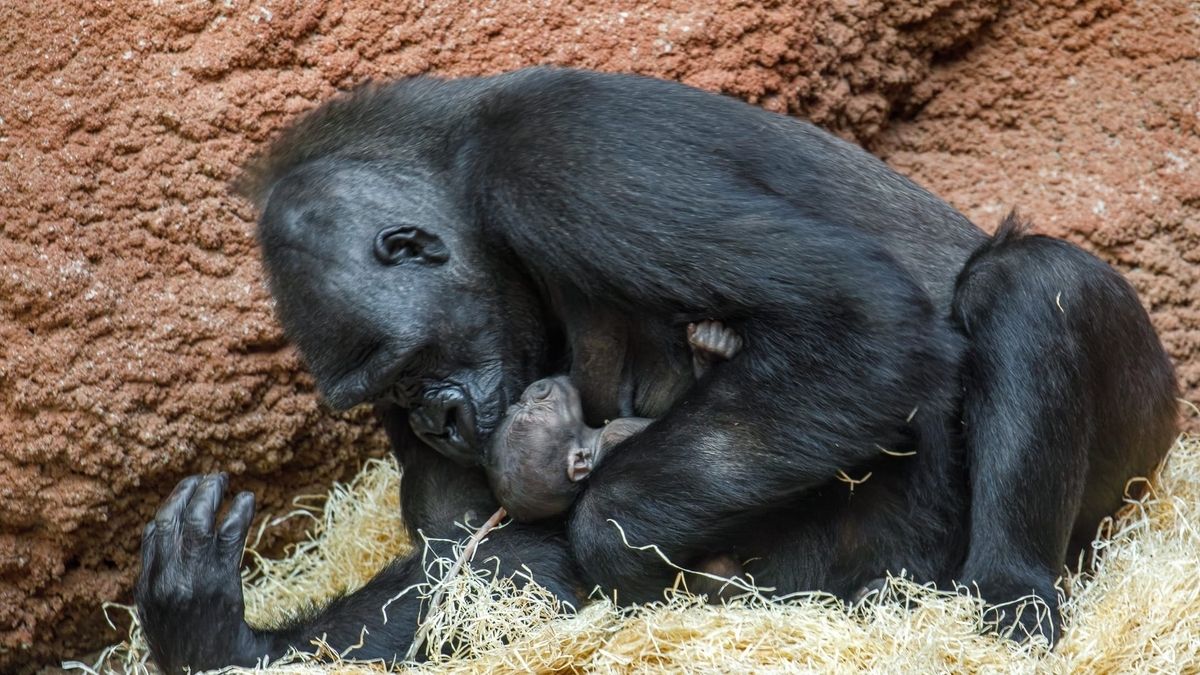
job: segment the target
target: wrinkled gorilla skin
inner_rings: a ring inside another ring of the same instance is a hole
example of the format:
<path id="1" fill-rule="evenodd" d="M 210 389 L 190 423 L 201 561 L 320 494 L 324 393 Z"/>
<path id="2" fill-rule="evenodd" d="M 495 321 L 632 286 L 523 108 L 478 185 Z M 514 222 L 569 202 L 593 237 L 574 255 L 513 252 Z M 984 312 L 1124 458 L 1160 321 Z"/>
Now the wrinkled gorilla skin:
<path id="1" fill-rule="evenodd" d="M 930 581 L 974 583 L 987 601 L 998 604 L 1034 592 L 1057 608 L 1054 579 L 1121 501 L 1127 478 L 1152 472 L 1176 433 L 1173 370 L 1132 288 L 1106 265 L 1071 244 L 1025 233 L 1012 219 L 991 239 L 953 209 L 863 151 L 806 123 L 682 85 L 638 77 L 535 68 L 495 77 L 448 81 L 424 77 L 361 90 L 313 112 L 290 129 L 253 166 L 243 188 L 261 206 L 260 243 L 280 318 L 332 407 L 373 403 L 402 466 L 403 515 L 410 534 L 461 537 L 454 521 L 481 520 L 497 506 L 477 464 L 507 406 L 537 377 L 568 371 L 582 392 L 590 425 L 627 414 L 659 419 L 601 461 L 565 523 L 512 524 L 490 537 L 475 562 L 508 574 L 525 569 L 561 598 L 575 602 L 595 584 L 627 603 L 659 599 L 675 574 L 654 555 L 627 547 L 652 543 L 683 566 L 728 551 L 750 558 L 746 570 L 779 593 L 817 588 L 847 597 L 888 570 Z M 402 658 L 413 637 L 421 603 L 406 588 L 424 578 L 417 557 L 398 559 L 364 588 L 278 628 L 251 628 L 243 618 L 236 556 L 252 514 L 252 496 L 240 495 L 228 520 L 214 522 L 224 479 L 185 482 L 147 530 L 137 602 L 155 657 L 168 670 L 252 663 L 318 637 L 361 658 Z M 742 353 L 693 383 L 684 326 L 711 316 L 744 338 Z M 1054 625 L 1015 625 L 1056 638 Z M 842 479 L 871 475 L 852 490 Z"/>

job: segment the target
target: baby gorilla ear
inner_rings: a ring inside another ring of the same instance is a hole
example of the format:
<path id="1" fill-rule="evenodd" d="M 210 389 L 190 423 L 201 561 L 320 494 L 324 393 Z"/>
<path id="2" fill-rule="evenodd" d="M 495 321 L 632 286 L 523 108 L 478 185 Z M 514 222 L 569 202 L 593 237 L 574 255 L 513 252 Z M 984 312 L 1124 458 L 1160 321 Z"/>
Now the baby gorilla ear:
<path id="1" fill-rule="evenodd" d="M 594 461 L 593 452 L 589 449 L 580 447 L 576 447 L 569 450 L 567 462 L 568 462 L 567 472 L 569 479 L 573 482 L 579 482 L 587 478 L 592 469 Z"/>
<path id="2" fill-rule="evenodd" d="M 374 241 L 374 254 L 379 261 L 386 265 L 394 265 L 407 261 L 416 261 L 429 264 L 440 264 L 448 261 L 449 253 L 445 245 L 438 236 L 414 226 L 402 225 L 385 228 L 379 231 Z"/>

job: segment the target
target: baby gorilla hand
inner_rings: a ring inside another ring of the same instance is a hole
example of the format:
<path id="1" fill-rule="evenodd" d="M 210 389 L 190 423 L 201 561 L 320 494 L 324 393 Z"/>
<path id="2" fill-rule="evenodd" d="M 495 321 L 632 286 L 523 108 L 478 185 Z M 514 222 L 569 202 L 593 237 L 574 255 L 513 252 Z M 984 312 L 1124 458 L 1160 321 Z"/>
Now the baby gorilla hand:
<path id="1" fill-rule="evenodd" d="M 190 667 L 193 671 L 229 665 L 251 665 L 266 652 L 265 639 L 257 635 L 244 620 L 244 605 L 239 568 L 248 529 L 254 514 L 254 494 L 245 491 L 237 495 L 223 522 L 214 530 L 215 520 L 227 482 L 225 474 L 189 477 L 181 482 L 144 530 L 142 542 L 142 568 L 134 594 L 141 623 L 157 662 L 169 673 Z"/>
<path id="2" fill-rule="evenodd" d="M 714 362 L 732 359 L 743 347 L 742 338 L 732 330 L 727 328 L 722 322 L 714 320 L 707 320 L 689 324 L 687 330 L 688 341 L 693 353 L 694 374 L 697 380 L 705 375 Z"/>
<path id="3" fill-rule="evenodd" d="M 722 322 L 714 320 L 706 320 L 688 325 L 688 339 L 691 346 L 696 352 L 702 352 L 709 356 L 711 360 L 715 359 L 727 360 L 736 355 L 742 347 L 742 339 L 737 333 L 725 327 Z"/>

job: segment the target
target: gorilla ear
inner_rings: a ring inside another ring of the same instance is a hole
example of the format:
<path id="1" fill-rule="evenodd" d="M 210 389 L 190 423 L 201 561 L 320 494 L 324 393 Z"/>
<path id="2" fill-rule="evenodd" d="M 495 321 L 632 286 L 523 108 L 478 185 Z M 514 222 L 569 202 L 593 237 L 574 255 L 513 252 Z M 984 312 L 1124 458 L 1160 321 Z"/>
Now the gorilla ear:
<path id="1" fill-rule="evenodd" d="M 431 264 L 441 264 L 448 260 L 449 252 L 439 237 L 418 227 L 404 225 L 385 228 L 379 231 L 374 241 L 374 254 L 382 264 L 393 265 L 408 261 L 416 261 Z"/>

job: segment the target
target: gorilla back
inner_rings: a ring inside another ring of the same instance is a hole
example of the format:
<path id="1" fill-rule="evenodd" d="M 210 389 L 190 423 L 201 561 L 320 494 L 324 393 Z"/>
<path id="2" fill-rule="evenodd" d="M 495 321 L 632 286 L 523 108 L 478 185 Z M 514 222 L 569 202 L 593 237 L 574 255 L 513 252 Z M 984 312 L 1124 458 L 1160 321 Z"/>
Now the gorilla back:
<path id="1" fill-rule="evenodd" d="M 1054 580 L 1083 534 L 1119 504 L 1126 478 L 1153 471 L 1175 433 L 1174 381 L 1169 363 L 1130 287 L 1102 263 L 1073 246 L 1007 229 L 991 240 L 956 211 L 861 150 L 805 123 L 681 85 L 639 77 L 538 68 L 495 77 L 454 80 L 419 78 L 361 90 L 314 111 L 282 135 L 252 167 L 242 187 L 262 209 L 259 237 L 281 321 L 334 407 L 373 404 L 402 465 L 404 521 L 412 533 L 457 537 L 454 522 L 496 508 L 478 463 L 506 408 L 532 380 L 567 370 L 583 397 L 589 425 L 628 414 L 659 419 L 601 460 L 567 521 L 510 525 L 490 538 L 477 559 L 498 559 L 501 573 L 532 576 L 567 600 L 596 584 L 629 602 L 658 598 L 676 574 L 658 556 L 632 547 L 650 543 L 680 565 L 732 551 L 755 557 L 745 569 L 781 592 L 819 588 L 848 597 L 869 580 L 903 569 L 924 580 L 975 582 L 991 604 L 1034 593 L 1057 608 Z M 412 639 L 421 604 L 402 592 L 424 577 L 417 558 L 398 559 L 364 588 L 288 625 L 267 629 L 246 626 L 228 543 L 249 525 L 247 501 L 211 534 L 222 482 L 190 483 L 167 502 L 147 537 L 137 600 L 157 659 L 168 668 L 246 664 L 317 637 L 366 659 L 402 656 Z M 738 356 L 693 383 L 684 325 L 719 318 L 745 340 Z M 1002 623 L 1056 637 L 1056 612 L 1048 626 L 1005 615 Z M 839 477 L 868 475 L 852 494 Z"/>

